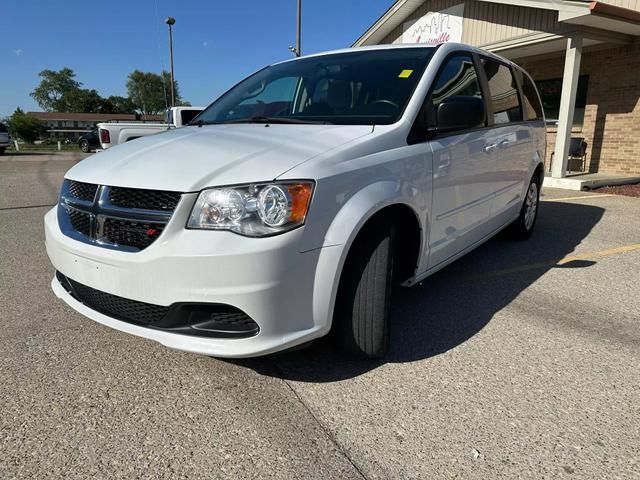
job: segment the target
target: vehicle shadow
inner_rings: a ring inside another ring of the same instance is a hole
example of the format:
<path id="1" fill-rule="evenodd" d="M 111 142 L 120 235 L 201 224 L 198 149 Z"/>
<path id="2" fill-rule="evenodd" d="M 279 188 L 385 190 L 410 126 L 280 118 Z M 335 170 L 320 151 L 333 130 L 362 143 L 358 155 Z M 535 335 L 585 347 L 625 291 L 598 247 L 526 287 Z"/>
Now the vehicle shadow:
<path id="1" fill-rule="evenodd" d="M 542 202 L 535 233 L 525 242 L 512 241 L 506 233 L 499 235 L 474 251 L 427 279 L 419 285 L 409 289 L 400 288 L 395 296 L 391 314 L 392 327 L 390 352 L 384 359 L 374 361 L 354 359 L 337 351 L 329 338 L 318 341 L 307 348 L 275 354 L 267 357 L 234 361 L 263 374 L 296 381 L 315 382 L 332 382 L 354 377 L 388 363 L 417 361 L 443 353 L 463 343 L 483 329 L 496 314 L 551 268 L 580 268 L 592 266 L 595 262 L 575 261 L 556 265 L 559 260 L 571 254 L 603 216 L 603 208 L 572 203 Z"/>

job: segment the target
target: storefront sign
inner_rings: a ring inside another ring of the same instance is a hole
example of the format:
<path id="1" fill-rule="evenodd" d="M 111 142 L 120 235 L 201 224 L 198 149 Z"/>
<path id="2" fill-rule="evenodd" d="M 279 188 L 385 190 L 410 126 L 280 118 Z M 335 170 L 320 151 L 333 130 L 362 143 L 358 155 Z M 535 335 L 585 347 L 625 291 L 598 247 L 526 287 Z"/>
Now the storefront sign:
<path id="1" fill-rule="evenodd" d="M 459 4 L 438 12 L 430 12 L 418 19 L 404 23 L 403 37 L 402 42 L 407 43 L 438 44 L 448 42 L 461 42 L 463 29 L 463 18 L 464 4 Z"/>

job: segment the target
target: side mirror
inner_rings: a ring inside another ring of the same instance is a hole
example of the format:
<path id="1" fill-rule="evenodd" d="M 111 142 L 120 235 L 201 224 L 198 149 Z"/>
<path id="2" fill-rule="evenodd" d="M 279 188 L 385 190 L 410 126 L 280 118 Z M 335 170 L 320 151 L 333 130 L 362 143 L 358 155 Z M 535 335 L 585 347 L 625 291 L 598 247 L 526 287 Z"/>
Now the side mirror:
<path id="1" fill-rule="evenodd" d="M 436 112 L 436 123 L 435 128 L 430 129 L 435 133 L 441 133 L 474 128 L 485 125 L 486 115 L 486 109 L 484 100 L 480 98 L 471 96 L 453 96 L 445 99 L 438 105 Z"/>

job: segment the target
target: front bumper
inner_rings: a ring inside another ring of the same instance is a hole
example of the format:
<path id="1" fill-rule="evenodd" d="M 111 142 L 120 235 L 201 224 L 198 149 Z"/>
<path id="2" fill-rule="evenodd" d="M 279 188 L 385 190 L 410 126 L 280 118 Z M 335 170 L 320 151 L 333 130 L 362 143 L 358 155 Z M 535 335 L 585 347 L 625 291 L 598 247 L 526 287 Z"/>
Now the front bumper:
<path id="1" fill-rule="evenodd" d="M 78 312 L 98 322 L 122 331 L 157 341 L 171 348 L 219 357 L 247 357 L 266 354 L 294 346 L 324 335 L 330 327 L 329 315 L 314 313 L 314 292 L 318 260 L 322 249 L 301 253 L 299 247 L 303 231 L 299 229 L 277 236 L 259 239 L 242 237 L 229 232 L 188 230 L 184 229 L 188 209 L 179 207 L 162 234 L 152 245 L 141 251 L 133 253 L 107 249 L 77 241 L 66 236 L 59 229 L 55 207 L 45 215 L 46 249 L 54 268 L 70 279 L 109 294 L 155 305 L 166 306 L 186 302 L 229 305 L 243 311 L 259 325 L 259 333 L 248 338 L 217 338 L 188 335 L 158 330 L 122 321 L 94 310 L 77 300 L 54 278 L 51 283 L 54 293 Z"/>

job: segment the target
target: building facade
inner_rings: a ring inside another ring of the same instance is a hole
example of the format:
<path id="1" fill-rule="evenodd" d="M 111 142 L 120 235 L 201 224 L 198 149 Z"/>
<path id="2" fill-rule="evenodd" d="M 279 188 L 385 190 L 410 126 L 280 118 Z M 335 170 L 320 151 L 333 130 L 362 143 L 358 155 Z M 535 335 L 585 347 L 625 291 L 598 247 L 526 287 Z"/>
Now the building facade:
<path id="1" fill-rule="evenodd" d="M 92 113 L 66 112 L 27 112 L 26 115 L 37 118 L 46 124 L 46 132 L 48 137 L 62 140 L 67 139 L 75 141 L 82 135 L 96 128 L 97 123 L 113 121 L 141 121 L 141 116 L 135 113 L 129 114 L 114 114 Z M 153 121 L 164 121 L 164 115 L 147 115 L 144 120 Z"/>
<path id="2" fill-rule="evenodd" d="M 605 2 L 562 0 L 399 0 L 353 44 L 359 46 L 392 43 L 440 43 L 444 41 L 456 41 L 477 46 L 510 59 L 526 68 L 535 80 L 541 95 L 547 121 L 548 138 L 546 167 L 556 178 L 565 176 L 568 170 L 620 174 L 640 174 L 640 120 L 640 0 L 609 0 Z M 569 153 L 571 139 L 584 139 L 587 145 L 585 162 L 571 163 Z"/>

